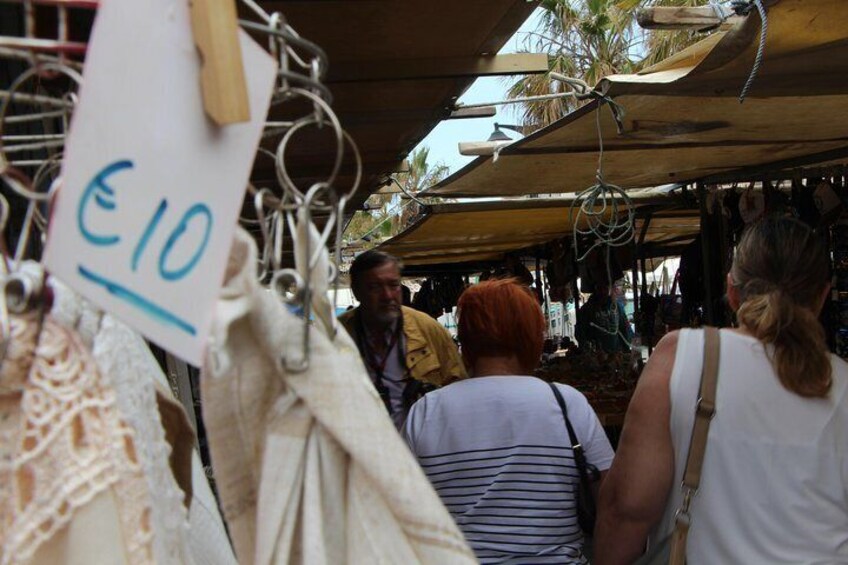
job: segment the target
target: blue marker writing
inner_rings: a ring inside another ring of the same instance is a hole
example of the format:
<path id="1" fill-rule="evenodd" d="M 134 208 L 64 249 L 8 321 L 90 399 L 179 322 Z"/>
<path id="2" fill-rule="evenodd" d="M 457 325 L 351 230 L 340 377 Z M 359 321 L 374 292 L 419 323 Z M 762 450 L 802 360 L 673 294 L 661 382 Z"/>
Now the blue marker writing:
<path id="1" fill-rule="evenodd" d="M 146 247 L 148 242 L 158 225 L 167 208 L 168 204 L 166 199 L 162 199 L 153 216 L 147 226 L 133 253 L 131 264 L 132 271 L 136 271 L 140 258 Z"/>
<path id="2" fill-rule="evenodd" d="M 193 336 L 197 333 L 194 326 L 165 309 L 137 293 L 132 291 L 120 284 L 105 278 L 87 269 L 81 265 L 78 265 L 78 273 L 84 278 L 104 288 L 112 295 L 136 308 L 155 320 L 175 327 Z"/>
<path id="3" fill-rule="evenodd" d="M 85 212 L 92 197 L 93 197 L 97 205 L 106 210 L 113 211 L 116 207 L 114 200 L 115 191 L 105 183 L 107 178 L 121 170 L 133 168 L 132 160 L 120 160 L 107 166 L 97 174 L 87 186 L 79 203 L 77 213 L 78 229 L 86 240 L 93 245 L 103 246 L 114 245 L 120 241 L 120 237 L 116 235 L 103 235 L 95 234 L 87 228 L 85 220 Z"/>
<path id="4" fill-rule="evenodd" d="M 179 280 L 188 274 L 197 264 L 206 248 L 211 232 L 213 222 L 211 210 L 205 204 L 199 203 L 191 207 L 184 215 L 180 222 L 169 237 L 159 256 L 159 273 L 165 280 L 172 281 Z M 189 223 L 194 217 L 199 215 L 205 217 L 206 222 L 205 231 L 201 243 L 189 261 L 181 267 L 176 269 L 168 269 L 165 264 L 174 246 L 186 231 Z"/>

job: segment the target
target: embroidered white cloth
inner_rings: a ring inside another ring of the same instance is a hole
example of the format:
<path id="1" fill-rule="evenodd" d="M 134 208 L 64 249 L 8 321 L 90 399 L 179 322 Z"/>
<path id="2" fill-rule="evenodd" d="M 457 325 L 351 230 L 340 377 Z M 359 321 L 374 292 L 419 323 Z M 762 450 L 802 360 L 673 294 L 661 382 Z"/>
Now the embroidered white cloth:
<path id="1" fill-rule="evenodd" d="M 332 336 L 332 320 L 327 320 L 322 284 L 327 275 L 313 277 L 318 322 L 310 330 L 308 370 L 298 373 L 286 370 L 286 360 L 295 361 L 302 355 L 303 324 L 285 309 L 277 296 L 260 287 L 256 279 L 256 249 L 250 237 L 240 229 L 235 238 L 213 330 L 213 342 L 201 380 L 204 417 L 219 494 L 241 564 L 405 563 L 456 564 L 476 562 L 463 537 L 395 429 L 365 371 L 354 344 L 343 330 Z M 326 256 L 317 268 L 326 269 Z"/>
<path id="2" fill-rule="evenodd" d="M 192 498 L 188 514 L 183 503 L 183 493 L 174 478 L 169 462 L 171 447 L 167 442 L 156 399 L 157 391 L 172 397 L 168 381 L 144 340 L 134 331 L 110 315 L 105 314 L 56 279 L 50 279 L 50 285 L 54 293 L 53 316 L 66 327 L 75 328 L 92 353 L 101 371 L 112 378 L 117 395 L 116 399 L 120 410 L 134 430 L 140 459 L 153 498 L 150 518 L 156 564 L 165 565 L 237 565 L 214 495 L 205 476 L 196 449 L 192 449 Z"/>
<path id="3" fill-rule="evenodd" d="M 150 494 L 139 459 L 133 429 L 119 415 L 113 386 L 101 373 L 80 337 L 48 316 L 42 320 L 37 312 L 26 317 L 11 316 L 11 338 L 0 374 L 0 423 L 0 562 L 4 565 L 31 563 L 67 563 L 116 564 L 143 564 L 153 562 Z"/>

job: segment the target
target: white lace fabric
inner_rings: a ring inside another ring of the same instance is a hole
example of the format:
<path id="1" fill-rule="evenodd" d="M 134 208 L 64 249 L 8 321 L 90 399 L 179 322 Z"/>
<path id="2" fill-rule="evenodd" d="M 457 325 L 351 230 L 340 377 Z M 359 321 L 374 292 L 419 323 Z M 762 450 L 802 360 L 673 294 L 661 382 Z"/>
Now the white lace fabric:
<path id="1" fill-rule="evenodd" d="M 0 513 L 0 565 L 27 564 L 36 552 L 72 520 L 76 511 L 107 490 L 111 490 L 121 524 L 122 538 L 115 545 L 124 549 L 124 562 L 134 565 L 153 562 L 150 491 L 141 467 L 134 432 L 117 410 L 115 391 L 108 379 L 104 377 L 80 337 L 48 316 L 40 323 L 37 314 L 26 318 L 13 316 L 11 320 L 13 339 L 0 372 L 0 406 L 3 422 Z M 103 559 L 92 556 L 91 563 Z"/>
<path id="2" fill-rule="evenodd" d="M 121 414 L 133 429 L 140 462 L 151 494 L 151 527 L 153 534 L 153 555 L 157 564 L 235 565 L 235 559 L 214 496 L 204 475 L 199 457 L 192 446 L 193 468 L 199 470 L 192 478 L 193 497 L 188 513 L 183 502 L 184 493 L 175 479 L 169 463 L 172 449 L 166 438 L 164 426 L 156 399 L 157 390 L 171 397 L 168 381 L 144 340 L 127 326 L 109 314 L 105 314 L 57 280 L 51 278 L 50 283 L 54 293 L 54 302 L 51 314 L 66 328 L 78 328 L 79 335 L 89 347 L 102 373 L 109 376 L 116 392 L 116 402 Z"/>

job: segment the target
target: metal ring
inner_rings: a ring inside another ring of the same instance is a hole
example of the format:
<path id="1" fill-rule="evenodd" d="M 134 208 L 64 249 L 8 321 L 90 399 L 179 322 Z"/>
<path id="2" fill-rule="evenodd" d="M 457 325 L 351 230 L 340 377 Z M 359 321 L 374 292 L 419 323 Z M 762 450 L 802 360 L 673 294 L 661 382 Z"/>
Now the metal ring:
<path id="1" fill-rule="evenodd" d="M 8 311 L 14 314 L 24 314 L 35 306 L 41 296 L 43 288 L 43 279 L 40 277 L 35 277 L 31 274 L 18 271 L 7 277 L 3 283 L 3 297 Z"/>
<path id="2" fill-rule="evenodd" d="M 282 269 L 275 272 L 271 279 L 270 288 L 279 294 L 284 302 L 291 305 L 297 305 L 302 303 L 305 289 L 305 285 L 301 276 L 295 269 Z"/>
<path id="3" fill-rule="evenodd" d="M 306 97 L 322 108 L 326 117 L 319 122 L 311 116 L 297 122 L 285 133 L 278 146 L 276 154 L 277 176 L 283 188 L 290 191 L 301 202 L 305 195 L 299 190 L 287 172 L 285 165 L 285 151 L 294 134 L 301 129 L 309 125 L 321 126 L 326 125 L 331 125 L 335 134 L 337 145 L 335 162 L 326 183 L 332 185 L 336 179 L 341 168 L 344 154 L 344 139 L 343 130 L 335 114 L 327 103 L 314 93 L 294 87 L 290 92 Z"/>

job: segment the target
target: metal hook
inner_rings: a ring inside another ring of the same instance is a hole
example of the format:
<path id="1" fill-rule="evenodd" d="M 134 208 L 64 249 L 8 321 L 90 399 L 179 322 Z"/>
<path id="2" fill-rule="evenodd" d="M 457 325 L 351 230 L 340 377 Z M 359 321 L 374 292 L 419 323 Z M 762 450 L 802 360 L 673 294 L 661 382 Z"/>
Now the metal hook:
<path id="1" fill-rule="evenodd" d="M 274 273 L 271 283 L 271 288 L 275 290 L 286 304 L 300 304 L 304 313 L 302 350 L 300 358 L 293 359 L 285 352 L 281 357 L 281 362 L 286 371 L 296 373 L 305 371 L 309 365 L 309 357 L 308 353 L 310 329 L 309 325 L 310 311 L 309 307 L 310 301 L 308 281 L 304 281 L 296 269 L 283 269 Z"/>

